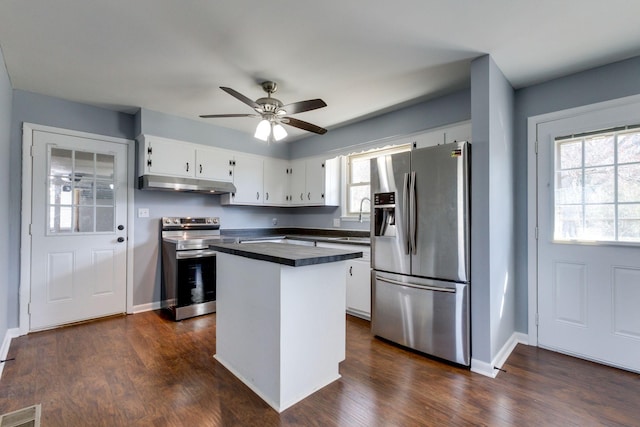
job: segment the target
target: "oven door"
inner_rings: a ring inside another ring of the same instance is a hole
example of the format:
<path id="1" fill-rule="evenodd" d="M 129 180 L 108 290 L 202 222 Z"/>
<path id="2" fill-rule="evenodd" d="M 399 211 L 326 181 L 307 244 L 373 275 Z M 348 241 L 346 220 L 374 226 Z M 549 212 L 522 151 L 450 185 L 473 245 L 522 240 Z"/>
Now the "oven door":
<path id="1" fill-rule="evenodd" d="M 210 302 L 216 300 L 216 252 L 208 249 L 197 250 L 177 251 L 176 256 L 177 272 L 176 307 L 182 307 Z"/>

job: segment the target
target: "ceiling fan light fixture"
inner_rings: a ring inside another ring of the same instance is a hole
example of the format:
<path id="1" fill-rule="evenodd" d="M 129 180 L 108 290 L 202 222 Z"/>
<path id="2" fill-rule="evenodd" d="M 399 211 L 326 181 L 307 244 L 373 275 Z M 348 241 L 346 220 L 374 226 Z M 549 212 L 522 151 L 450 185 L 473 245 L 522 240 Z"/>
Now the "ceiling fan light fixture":
<path id="1" fill-rule="evenodd" d="M 255 132 L 254 137 L 263 141 L 267 141 L 269 136 L 271 132 L 271 126 L 269 121 L 265 119 L 262 119 L 258 124 Z"/>
<path id="2" fill-rule="evenodd" d="M 275 141 L 279 141 L 283 139 L 288 135 L 285 128 L 281 125 L 281 124 L 278 123 L 274 124 L 272 130 Z"/>

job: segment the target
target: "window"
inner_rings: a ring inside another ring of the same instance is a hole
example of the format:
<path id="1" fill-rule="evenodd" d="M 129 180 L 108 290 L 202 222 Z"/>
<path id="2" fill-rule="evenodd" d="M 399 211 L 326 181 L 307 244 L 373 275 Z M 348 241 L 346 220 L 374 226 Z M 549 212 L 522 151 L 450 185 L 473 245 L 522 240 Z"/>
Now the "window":
<path id="1" fill-rule="evenodd" d="M 356 217 L 360 215 L 362 206 L 362 214 L 370 214 L 370 200 L 364 199 L 370 197 L 370 159 L 384 155 L 407 151 L 411 150 L 411 144 L 405 144 L 388 148 L 371 150 L 366 152 L 346 156 L 346 199 L 345 216 Z"/>
<path id="2" fill-rule="evenodd" d="M 640 242 L 640 130 L 636 125 L 634 129 L 622 128 L 574 136 L 555 138 L 555 174 L 554 239 L 560 241 L 603 241 Z"/>

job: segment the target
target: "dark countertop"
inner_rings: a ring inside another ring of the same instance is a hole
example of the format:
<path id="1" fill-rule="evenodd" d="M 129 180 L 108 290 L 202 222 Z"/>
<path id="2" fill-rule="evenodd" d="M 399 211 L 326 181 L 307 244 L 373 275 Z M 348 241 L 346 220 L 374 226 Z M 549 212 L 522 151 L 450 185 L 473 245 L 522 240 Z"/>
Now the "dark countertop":
<path id="1" fill-rule="evenodd" d="M 279 264 L 296 267 L 318 264 L 336 262 L 350 259 L 361 258 L 364 253 L 347 250 L 310 246 L 294 245 L 282 243 L 266 242 L 260 243 L 220 243 L 212 244 L 208 247 L 216 251 Z"/>

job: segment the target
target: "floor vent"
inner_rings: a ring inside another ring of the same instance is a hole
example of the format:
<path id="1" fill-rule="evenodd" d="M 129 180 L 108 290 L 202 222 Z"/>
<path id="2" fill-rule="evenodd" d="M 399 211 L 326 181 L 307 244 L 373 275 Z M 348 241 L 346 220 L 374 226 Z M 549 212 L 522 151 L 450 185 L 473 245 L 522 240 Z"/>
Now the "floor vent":
<path id="1" fill-rule="evenodd" d="M 9 413 L 0 415 L 0 427 L 40 427 L 41 405 L 38 404 Z"/>

